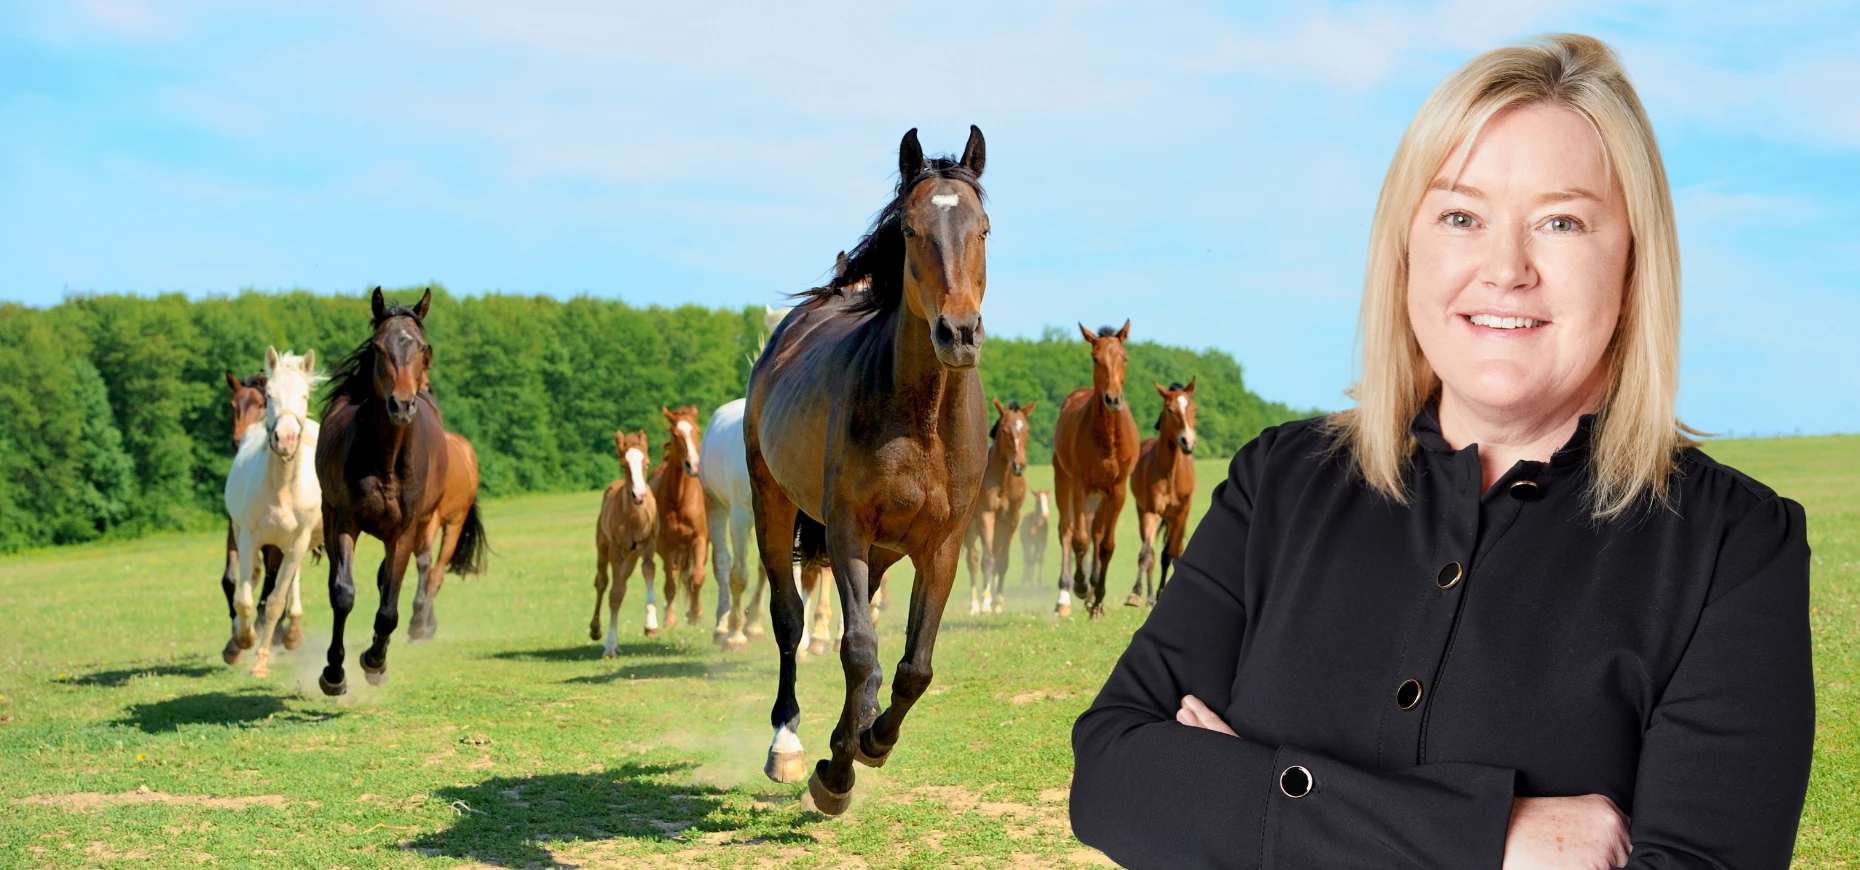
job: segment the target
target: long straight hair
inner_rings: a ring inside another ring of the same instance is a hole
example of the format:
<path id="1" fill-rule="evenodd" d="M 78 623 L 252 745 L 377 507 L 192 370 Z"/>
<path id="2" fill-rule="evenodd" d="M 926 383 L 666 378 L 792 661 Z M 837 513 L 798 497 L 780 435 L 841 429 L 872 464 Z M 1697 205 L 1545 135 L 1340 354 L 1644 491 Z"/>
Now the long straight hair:
<path id="1" fill-rule="evenodd" d="M 1681 285 L 1678 243 L 1669 187 L 1652 126 L 1615 54 L 1600 40 L 1576 34 L 1557 34 L 1479 55 L 1440 84 L 1410 123 L 1389 166 L 1372 223 L 1359 325 L 1363 376 L 1350 393 L 1359 406 L 1330 416 L 1325 426 L 1371 487 L 1401 504 L 1408 500 L 1407 477 L 1417 445 L 1409 429 L 1413 417 L 1440 390 L 1440 381 L 1423 354 L 1407 316 L 1408 229 L 1426 190 L 1451 153 L 1502 112 L 1532 104 L 1570 108 L 1589 121 L 1601 142 L 1608 167 L 1624 190 L 1631 236 L 1631 250 L 1621 316 L 1607 349 L 1608 378 L 1591 443 L 1588 494 L 1592 516 L 1599 521 L 1621 516 L 1642 503 L 1667 505 L 1678 453 L 1691 443 L 1675 413 Z"/>

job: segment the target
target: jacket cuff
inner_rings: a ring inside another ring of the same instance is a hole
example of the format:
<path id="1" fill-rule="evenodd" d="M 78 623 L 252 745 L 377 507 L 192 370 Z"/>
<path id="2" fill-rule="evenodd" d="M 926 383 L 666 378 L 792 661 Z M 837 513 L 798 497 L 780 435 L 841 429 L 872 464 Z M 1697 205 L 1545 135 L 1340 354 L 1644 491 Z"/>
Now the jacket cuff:
<path id="1" fill-rule="evenodd" d="M 1501 867 L 1517 777 L 1513 768 L 1462 762 L 1433 763 L 1391 772 L 1371 772 L 1286 744 L 1277 750 L 1268 790 L 1258 866 L 1262 868 L 1462 868 Z"/>

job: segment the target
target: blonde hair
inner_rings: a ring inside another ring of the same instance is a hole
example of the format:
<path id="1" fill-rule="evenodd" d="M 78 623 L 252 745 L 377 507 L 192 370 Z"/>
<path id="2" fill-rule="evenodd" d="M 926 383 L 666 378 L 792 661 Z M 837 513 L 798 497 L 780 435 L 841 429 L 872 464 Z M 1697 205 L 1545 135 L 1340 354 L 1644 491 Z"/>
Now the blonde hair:
<path id="1" fill-rule="evenodd" d="M 1598 521 L 1620 516 L 1644 501 L 1666 505 L 1678 453 L 1691 444 L 1675 414 L 1680 314 L 1680 258 L 1670 192 L 1652 126 L 1615 54 L 1601 41 L 1577 34 L 1554 34 L 1526 44 L 1487 51 L 1439 84 L 1407 128 L 1388 169 L 1373 218 L 1359 325 L 1363 368 L 1361 381 L 1349 392 L 1359 406 L 1330 416 L 1325 425 L 1340 450 L 1346 449 L 1369 486 L 1398 502 L 1407 502 L 1407 472 L 1417 445 L 1409 429 L 1412 419 L 1441 388 L 1413 333 L 1406 309 L 1408 228 L 1430 183 L 1454 149 L 1507 109 L 1544 104 L 1569 108 L 1588 120 L 1601 140 L 1608 168 L 1624 190 L 1632 242 L 1622 312 L 1608 347 L 1609 376 L 1591 440 L 1589 496 L 1592 514 Z"/>

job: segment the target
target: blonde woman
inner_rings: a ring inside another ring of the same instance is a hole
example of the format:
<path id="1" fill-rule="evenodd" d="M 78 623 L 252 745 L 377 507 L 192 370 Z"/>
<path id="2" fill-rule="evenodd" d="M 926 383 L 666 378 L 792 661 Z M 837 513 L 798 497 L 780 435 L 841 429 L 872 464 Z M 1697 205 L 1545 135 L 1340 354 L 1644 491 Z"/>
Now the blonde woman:
<path id="1" fill-rule="evenodd" d="M 1787 867 L 1809 775 L 1814 713 L 1807 607 L 1808 551 L 1801 507 L 1697 449 L 1675 416 L 1680 277 L 1671 201 L 1652 127 L 1613 53 L 1594 38 L 1565 34 L 1481 55 L 1441 84 L 1413 120 L 1391 163 L 1374 216 L 1361 318 L 1364 367 L 1354 410 L 1270 429 L 1239 453 L 1157 606 L 1074 731 L 1073 827 L 1080 839 L 1130 867 Z"/>

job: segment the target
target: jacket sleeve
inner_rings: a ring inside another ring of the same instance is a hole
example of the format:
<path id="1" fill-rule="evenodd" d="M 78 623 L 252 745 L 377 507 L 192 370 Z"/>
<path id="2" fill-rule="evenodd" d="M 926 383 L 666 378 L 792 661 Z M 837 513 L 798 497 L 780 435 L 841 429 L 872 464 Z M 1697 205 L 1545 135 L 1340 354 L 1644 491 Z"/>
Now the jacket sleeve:
<path id="1" fill-rule="evenodd" d="M 1771 496 L 1730 529 L 1720 550 L 1714 583 L 1690 643 L 1654 709 L 1644 735 L 1631 816 L 1631 868 L 1788 868 L 1808 782 L 1814 735 L 1814 693 L 1809 622 L 1809 555 L 1803 509 L 1793 501 Z"/>
<path id="2" fill-rule="evenodd" d="M 1362 769 L 1292 745 L 1270 745 L 1179 724 L 1173 719 L 1183 695 L 1194 694 L 1218 712 L 1228 708 L 1246 621 L 1242 592 L 1254 500 L 1275 432 L 1270 429 L 1237 455 L 1153 612 L 1135 635 L 1096 699 L 1072 729 L 1075 766 L 1069 810 L 1075 835 L 1126 867 L 1337 868 L 1442 867 L 1500 867 L 1514 792 L 1515 772 L 1509 768 L 1467 763 L 1436 763 L 1391 772 Z M 1295 765 L 1310 772 L 1310 793 L 1294 799 L 1281 789 L 1281 777 Z"/>

